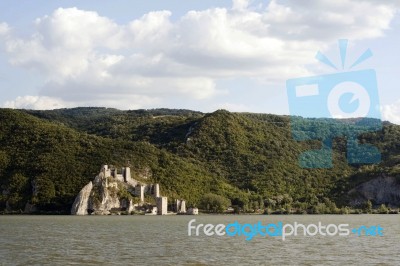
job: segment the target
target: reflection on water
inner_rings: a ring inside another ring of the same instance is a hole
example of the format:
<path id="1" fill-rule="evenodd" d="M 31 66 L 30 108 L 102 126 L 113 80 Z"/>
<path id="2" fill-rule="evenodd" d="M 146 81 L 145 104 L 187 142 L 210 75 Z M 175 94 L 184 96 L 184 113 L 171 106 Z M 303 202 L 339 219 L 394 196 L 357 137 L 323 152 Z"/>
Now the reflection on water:
<path id="1" fill-rule="evenodd" d="M 0 216 L 0 265 L 111 265 L 270 265 L 353 265 L 363 264 L 400 265 L 400 224 L 398 215 L 359 215 L 249 216 L 220 216 L 87 216 L 83 217 L 71 216 Z M 261 220 L 264 224 L 277 222 L 290 223 L 316 224 L 320 221 L 325 224 L 335 224 L 348 223 L 352 227 L 364 225 L 381 225 L 384 229 L 384 237 L 352 236 L 346 237 L 307 237 L 303 236 L 291 237 L 284 241 L 278 238 L 256 236 L 252 241 L 246 241 L 244 237 L 188 236 L 187 229 L 188 221 L 194 218 L 200 223 L 225 224 L 236 221 L 243 223 L 255 223 Z"/>

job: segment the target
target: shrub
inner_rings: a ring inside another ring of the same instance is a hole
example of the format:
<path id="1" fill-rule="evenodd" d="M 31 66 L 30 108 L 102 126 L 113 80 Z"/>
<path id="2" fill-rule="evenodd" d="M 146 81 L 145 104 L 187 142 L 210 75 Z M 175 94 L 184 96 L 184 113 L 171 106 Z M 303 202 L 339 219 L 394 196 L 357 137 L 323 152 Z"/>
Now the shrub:
<path id="1" fill-rule="evenodd" d="M 231 204 L 230 200 L 222 196 L 216 194 L 210 193 L 208 193 L 203 196 L 200 203 L 200 207 L 208 211 L 217 212 L 222 212 L 226 210 L 228 206 L 232 205 Z"/>

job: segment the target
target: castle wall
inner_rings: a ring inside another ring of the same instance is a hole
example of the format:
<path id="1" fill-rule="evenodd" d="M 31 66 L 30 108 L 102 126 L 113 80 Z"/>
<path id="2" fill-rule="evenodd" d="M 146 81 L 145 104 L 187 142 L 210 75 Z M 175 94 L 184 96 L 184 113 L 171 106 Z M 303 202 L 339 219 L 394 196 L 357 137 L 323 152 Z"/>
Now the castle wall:
<path id="1" fill-rule="evenodd" d="M 176 203 L 176 212 L 179 213 L 185 213 L 187 212 L 186 208 L 186 204 L 185 200 L 178 200 L 177 198 Z"/>
<path id="2" fill-rule="evenodd" d="M 122 182 L 124 182 L 124 178 L 122 174 L 116 174 L 115 178 L 119 181 Z"/>
<path id="3" fill-rule="evenodd" d="M 187 213 L 191 215 L 198 215 L 199 214 L 198 209 L 199 208 L 189 208 Z"/>

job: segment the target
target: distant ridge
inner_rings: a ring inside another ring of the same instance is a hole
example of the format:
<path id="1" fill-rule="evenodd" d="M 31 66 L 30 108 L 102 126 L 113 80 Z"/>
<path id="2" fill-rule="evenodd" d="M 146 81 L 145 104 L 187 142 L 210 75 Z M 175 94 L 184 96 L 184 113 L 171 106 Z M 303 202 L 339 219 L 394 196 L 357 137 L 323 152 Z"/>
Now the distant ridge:
<path id="1" fill-rule="evenodd" d="M 389 202 L 380 202 L 378 198 L 367 198 L 360 190 L 355 195 L 349 192 L 364 183 L 383 176 L 390 176 L 399 182 L 400 170 L 400 126 L 385 122 L 382 131 L 362 135 L 359 140 L 379 147 L 383 161 L 376 165 L 347 165 L 345 139 L 337 139 L 334 143 L 334 169 L 303 169 L 298 166 L 298 156 L 302 151 L 319 146 L 318 142 L 297 142 L 293 140 L 290 128 L 290 117 L 270 114 L 234 113 L 223 110 L 207 113 L 188 110 L 165 109 L 135 110 L 124 111 L 112 108 L 90 107 L 71 108 L 45 111 L 0 109 L 0 148 L 0 184 L 3 193 L 0 198 L 0 210 L 24 211 L 27 203 L 35 205 L 39 212 L 67 213 L 80 189 L 96 175 L 99 166 L 105 162 L 121 167 L 128 159 L 132 162 L 133 174 L 139 176 L 144 171 L 150 170 L 154 179 L 163 187 L 168 198 L 183 198 L 195 206 L 200 203 L 203 195 L 209 192 L 223 196 L 242 209 L 252 210 L 261 208 L 282 209 L 294 211 L 321 212 L 323 205 L 333 209 L 331 202 L 338 208 L 350 206 L 361 209 L 368 199 L 376 206 L 383 204 L 397 206 L 398 202 L 394 199 Z M 349 119 L 350 124 L 358 121 Z"/>

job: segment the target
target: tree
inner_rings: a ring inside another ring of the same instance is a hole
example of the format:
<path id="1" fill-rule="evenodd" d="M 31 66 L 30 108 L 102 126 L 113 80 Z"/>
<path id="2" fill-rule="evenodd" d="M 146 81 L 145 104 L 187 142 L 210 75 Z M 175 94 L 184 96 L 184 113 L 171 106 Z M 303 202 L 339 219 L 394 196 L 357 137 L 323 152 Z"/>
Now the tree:
<path id="1" fill-rule="evenodd" d="M 200 202 L 200 207 L 209 211 L 216 212 L 222 212 L 226 210 L 231 204 L 230 200 L 222 196 L 216 194 L 210 193 L 208 193 L 203 196 Z"/>
<path id="2" fill-rule="evenodd" d="M 378 213 L 381 214 L 385 214 L 389 213 L 389 211 L 385 204 L 381 204 L 381 205 L 378 210 Z"/>
<path id="3" fill-rule="evenodd" d="M 274 199 L 270 198 L 269 198 L 265 200 L 265 204 L 267 207 L 271 209 L 275 209 L 277 203 Z"/>
<path id="4" fill-rule="evenodd" d="M 9 163 L 9 158 L 6 152 L 0 150 L 0 176 L 1 176 L 4 170 L 7 166 Z"/>
<path id="5" fill-rule="evenodd" d="M 369 214 L 372 213 L 372 203 L 369 199 L 365 204 L 365 206 L 364 211 Z"/>
<path id="6" fill-rule="evenodd" d="M 263 198 L 260 196 L 259 199 L 259 207 L 260 209 L 264 209 L 264 207 L 265 207 Z"/>
<path id="7" fill-rule="evenodd" d="M 38 201 L 38 203 L 43 204 L 50 203 L 55 196 L 56 192 L 54 184 L 51 180 L 45 177 L 40 177 L 35 180 L 36 193 L 36 197 Z"/>
<path id="8" fill-rule="evenodd" d="M 21 209 L 23 208 L 25 203 L 26 203 L 26 199 L 24 199 L 24 195 L 28 194 L 26 192 L 29 188 L 29 179 L 23 175 L 19 173 L 15 173 L 17 174 L 12 175 L 10 179 L 9 178 L 9 183 L 7 191 L 8 191 L 8 203 L 15 209 Z"/>
<path id="9" fill-rule="evenodd" d="M 247 204 L 248 206 L 249 201 L 248 197 L 242 196 L 244 195 L 239 195 L 239 197 L 234 198 L 232 201 L 232 205 L 242 209 L 244 212 L 246 209 Z"/>

